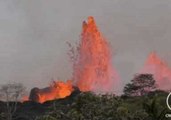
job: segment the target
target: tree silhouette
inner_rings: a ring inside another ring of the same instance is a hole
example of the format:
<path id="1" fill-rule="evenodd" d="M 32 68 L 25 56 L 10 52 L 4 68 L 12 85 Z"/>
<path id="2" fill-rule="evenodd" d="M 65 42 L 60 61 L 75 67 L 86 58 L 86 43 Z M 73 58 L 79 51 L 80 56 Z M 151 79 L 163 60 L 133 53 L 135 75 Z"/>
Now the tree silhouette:
<path id="1" fill-rule="evenodd" d="M 154 79 L 152 74 L 137 74 L 139 75 L 135 75 L 134 79 L 131 80 L 131 83 L 128 83 L 124 88 L 124 94 L 127 96 L 140 96 L 145 95 L 150 92 L 155 90 L 156 88 L 155 80 Z"/>
<path id="2" fill-rule="evenodd" d="M 1 86 L 0 91 L 0 95 L 1 95 L 3 100 L 5 100 L 6 104 L 6 112 L 5 116 L 7 120 L 12 120 L 12 118 L 17 109 L 17 105 L 19 101 L 19 98 L 21 98 L 23 93 L 25 89 L 25 88 L 22 84 L 18 83 L 8 83 L 10 84 L 5 84 Z"/>

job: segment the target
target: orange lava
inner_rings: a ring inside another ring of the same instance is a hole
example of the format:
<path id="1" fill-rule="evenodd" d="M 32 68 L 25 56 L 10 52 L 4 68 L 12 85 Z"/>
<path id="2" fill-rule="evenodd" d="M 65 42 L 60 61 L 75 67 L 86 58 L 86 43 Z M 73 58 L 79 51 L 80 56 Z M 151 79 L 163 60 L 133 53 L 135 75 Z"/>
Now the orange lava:
<path id="1" fill-rule="evenodd" d="M 72 93 L 73 90 L 72 83 L 71 81 L 67 81 L 66 83 L 61 81 L 55 81 L 50 85 L 51 86 L 45 89 L 40 89 L 37 94 L 38 96 L 38 101 L 39 103 L 43 103 L 43 102 L 56 99 L 63 98 L 67 97 L 68 96 Z"/>
<path id="2" fill-rule="evenodd" d="M 81 38 L 79 45 L 76 50 L 77 50 L 76 57 L 74 57 L 73 70 L 73 81 L 68 81 L 65 83 L 60 81 L 54 82 L 48 87 L 43 89 L 35 88 L 31 89 L 29 100 L 30 100 L 41 103 L 45 102 L 45 101 L 63 98 L 70 95 L 73 91 L 73 84 L 78 87 L 81 91 L 90 91 L 103 94 L 104 93 L 111 93 L 118 94 L 119 92 L 120 86 L 120 82 L 118 78 L 117 72 L 113 69 L 112 65 L 110 49 L 108 42 L 103 38 L 97 27 L 93 17 L 89 17 L 87 22 L 84 21 L 83 24 Z"/>
<path id="3" fill-rule="evenodd" d="M 148 73 L 153 74 L 154 78 L 155 79 L 159 89 L 164 90 L 171 90 L 171 70 L 167 64 L 162 60 L 159 58 L 155 52 L 152 52 L 149 56 L 141 72 L 139 73 Z"/>
<path id="4" fill-rule="evenodd" d="M 29 97 L 28 96 L 24 96 L 21 98 L 21 102 L 29 101 Z"/>
<path id="5" fill-rule="evenodd" d="M 108 42 L 105 40 L 100 32 L 97 27 L 93 17 L 88 17 L 88 22 L 84 21 L 83 24 L 81 38 L 78 48 L 77 47 L 78 53 L 76 60 L 75 58 L 74 69 L 73 78 L 75 82 L 76 86 L 78 86 L 81 91 L 92 91 L 96 93 L 117 92 L 118 92 L 118 88 L 120 87 L 118 79 L 118 77 L 112 66 L 110 48 Z"/>

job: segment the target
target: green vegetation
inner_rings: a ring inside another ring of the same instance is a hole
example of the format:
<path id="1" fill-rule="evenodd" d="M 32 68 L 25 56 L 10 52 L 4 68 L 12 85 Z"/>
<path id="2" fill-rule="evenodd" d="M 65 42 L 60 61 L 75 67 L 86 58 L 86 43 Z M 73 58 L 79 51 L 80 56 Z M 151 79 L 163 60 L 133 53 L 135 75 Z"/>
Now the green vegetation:
<path id="1" fill-rule="evenodd" d="M 150 95 L 151 93 L 146 96 L 129 97 L 121 96 L 123 97 L 118 97 L 110 95 L 98 95 L 98 96 L 91 93 L 82 93 L 77 96 L 72 104 L 66 104 L 60 103 L 56 101 L 51 107 L 49 107 L 48 112 L 44 115 L 37 118 L 37 120 L 169 120 L 165 116 L 166 113 L 170 113 L 167 110 L 165 103 L 165 99 L 167 95 L 165 92 L 161 93 L 160 91 L 157 91 L 152 93 L 152 95 Z"/>
<path id="2" fill-rule="evenodd" d="M 81 92 L 77 89 L 69 96 L 63 99 L 54 100 L 52 101 L 48 101 L 42 104 L 37 103 L 30 101 L 19 104 L 18 108 L 14 114 L 13 120 L 170 120 L 171 118 L 166 118 L 165 115 L 171 113 L 168 109 L 166 105 L 166 98 L 168 94 L 167 92 L 156 89 L 156 85 L 152 75 L 150 74 L 143 74 L 139 75 L 136 75 L 132 81 L 125 86 L 124 90 L 124 94 L 121 96 L 117 96 L 109 94 L 101 95 L 97 95 L 90 92 Z M 5 112 L 0 112 L 0 120 L 6 120 Z M 0 106 L 2 109 L 2 104 Z"/>
<path id="3" fill-rule="evenodd" d="M 167 109 L 165 101 L 168 94 L 168 93 L 158 90 L 156 90 L 156 86 L 155 81 L 152 75 L 150 74 L 139 74 L 141 75 L 136 75 L 132 81 L 125 86 L 124 90 L 124 94 L 120 97 L 112 95 L 96 95 L 92 93 L 88 92 L 89 93 L 82 93 L 80 94 L 74 99 L 72 104 L 68 104 L 56 103 L 52 106 L 49 108 L 49 112 L 48 112 L 44 115 L 36 119 L 39 120 L 169 120 L 165 116 L 166 113 L 169 113 L 168 109 Z"/>

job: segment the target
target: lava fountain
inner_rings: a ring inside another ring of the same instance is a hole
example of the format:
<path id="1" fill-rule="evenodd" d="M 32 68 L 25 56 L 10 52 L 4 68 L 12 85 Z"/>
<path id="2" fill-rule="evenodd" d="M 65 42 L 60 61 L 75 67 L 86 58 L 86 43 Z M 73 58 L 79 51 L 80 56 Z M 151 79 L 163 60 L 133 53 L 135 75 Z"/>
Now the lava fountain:
<path id="1" fill-rule="evenodd" d="M 77 55 L 76 55 L 73 67 L 74 68 L 73 75 L 73 79 L 76 85 L 82 91 L 91 91 L 97 93 L 113 93 L 118 94 L 118 91 L 120 87 L 119 82 L 118 76 L 116 72 L 113 68 L 112 66 L 111 55 L 109 44 L 104 38 L 98 29 L 95 22 L 93 17 L 88 17 L 88 22 L 84 21 L 82 26 L 82 30 L 81 39 L 77 48 Z"/>
<path id="2" fill-rule="evenodd" d="M 71 81 L 67 81 L 66 83 L 61 81 L 53 82 L 53 84 L 48 87 L 41 89 L 37 88 L 33 88 L 30 93 L 29 100 L 37 102 L 42 103 L 46 101 L 51 100 L 62 98 L 64 98 L 67 96 L 71 95 L 71 94 L 74 90 L 73 85 L 77 87 L 82 91 L 84 92 L 89 91 L 102 94 L 105 93 L 110 93 L 119 94 L 120 84 L 117 73 L 116 72 L 113 68 L 112 65 L 110 49 L 109 44 L 102 36 L 98 29 L 94 20 L 93 17 L 89 17 L 87 22 L 83 22 L 83 24 L 81 38 L 80 42 L 76 50 L 76 56 L 74 52 L 74 58 L 71 59 L 74 59 L 73 66 L 73 78 L 71 83 Z"/>
<path id="3" fill-rule="evenodd" d="M 157 84 L 159 89 L 164 90 L 171 90 L 171 70 L 165 62 L 159 58 L 155 52 L 152 52 L 149 56 L 143 68 L 140 73 L 148 73 L 153 74 L 155 81 L 156 79 L 156 84 Z"/>

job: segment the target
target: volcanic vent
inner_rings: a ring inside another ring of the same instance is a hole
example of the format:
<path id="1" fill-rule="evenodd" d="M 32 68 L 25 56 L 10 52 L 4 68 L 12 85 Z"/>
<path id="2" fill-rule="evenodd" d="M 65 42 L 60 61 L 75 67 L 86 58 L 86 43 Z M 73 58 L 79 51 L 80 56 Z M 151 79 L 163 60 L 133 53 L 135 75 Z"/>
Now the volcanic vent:
<path id="1" fill-rule="evenodd" d="M 72 93 L 73 89 L 73 87 L 71 83 L 72 82 L 68 80 L 66 83 L 61 81 L 53 81 L 51 85 L 48 87 L 41 89 L 37 88 L 33 88 L 30 93 L 29 99 L 32 101 L 33 101 L 37 102 L 42 103 L 46 101 L 57 99 L 62 98 L 64 98 L 68 96 Z"/>

